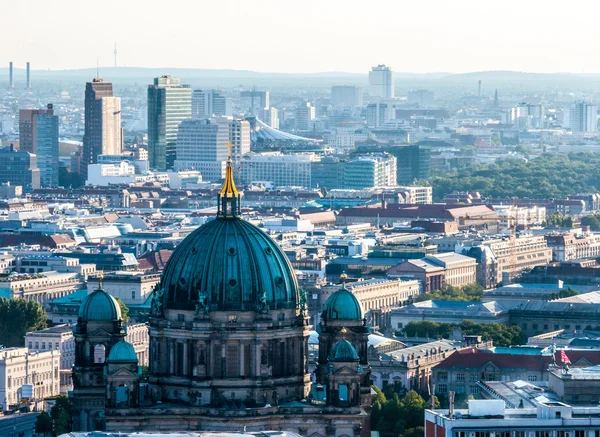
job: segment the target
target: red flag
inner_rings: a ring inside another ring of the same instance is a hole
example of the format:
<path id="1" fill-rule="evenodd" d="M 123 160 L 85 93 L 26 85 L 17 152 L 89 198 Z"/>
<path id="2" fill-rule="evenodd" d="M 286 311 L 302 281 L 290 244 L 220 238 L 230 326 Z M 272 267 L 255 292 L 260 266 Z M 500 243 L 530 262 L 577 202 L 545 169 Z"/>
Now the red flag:
<path id="1" fill-rule="evenodd" d="M 567 355 L 566 354 L 564 350 L 561 350 L 561 361 L 565 364 L 571 364 L 571 362 Z"/>

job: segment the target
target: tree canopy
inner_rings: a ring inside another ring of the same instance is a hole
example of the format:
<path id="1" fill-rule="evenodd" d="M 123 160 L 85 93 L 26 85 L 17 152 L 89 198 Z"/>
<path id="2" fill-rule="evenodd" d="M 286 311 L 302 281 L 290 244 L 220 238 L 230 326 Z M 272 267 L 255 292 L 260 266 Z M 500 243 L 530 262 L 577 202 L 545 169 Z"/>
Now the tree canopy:
<path id="1" fill-rule="evenodd" d="M 596 215 L 589 215 L 591 216 L 586 216 L 581 218 L 581 225 L 584 226 L 589 226 L 591 231 L 600 231 L 600 216 Z"/>
<path id="2" fill-rule="evenodd" d="M 414 437 L 423 435 L 424 415 L 424 410 L 429 407 L 429 403 L 418 393 L 413 390 L 408 391 L 399 383 L 394 383 L 386 386 L 383 391 L 373 385 L 373 388 L 376 394 L 373 405 L 371 420 L 373 430 L 379 431 L 380 435 L 384 437 Z M 439 408 L 439 402 L 434 398 L 436 408 Z"/>
<path id="3" fill-rule="evenodd" d="M 460 287 L 449 286 L 444 290 L 437 290 L 424 294 L 420 295 L 414 299 L 417 302 L 432 300 L 468 301 L 474 301 L 478 302 L 482 301 L 484 289 L 481 285 L 476 283 Z"/>
<path id="4" fill-rule="evenodd" d="M 42 411 L 36 420 L 35 427 L 35 433 L 45 436 L 52 433 L 53 429 L 53 425 L 52 420 L 50 416 L 46 411 Z"/>
<path id="5" fill-rule="evenodd" d="M 508 326 L 497 323 L 483 323 L 479 324 L 469 320 L 465 320 L 459 324 L 451 323 L 440 323 L 428 320 L 417 322 L 409 322 L 400 332 L 409 337 L 449 338 L 455 329 L 459 328 L 463 335 L 481 335 L 483 340 L 492 340 L 495 346 L 503 346 L 520 345 L 525 343 L 526 339 L 519 326 Z"/>
<path id="6" fill-rule="evenodd" d="M 43 329 L 47 326 L 47 319 L 46 314 L 40 304 L 36 302 L 23 299 L 12 299 L 0 298 L 0 344 L 7 347 L 22 347 L 24 343 L 24 337 L 27 332 Z"/>
<path id="7" fill-rule="evenodd" d="M 50 413 L 56 434 L 57 435 L 64 434 L 71 431 L 71 421 L 72 405 L 71 401 L 67 396 L 63 395 L 59 395 L 56 399 L 56 403 L 51 409 Z"/>
<path id="8" fill-rule="evenodd" d="M 566 154 L 555 154 L 545 153 L 534 159 L 528 160 L 513 158 L 501 160 L 491 163 L 483 163 L 475 164 L 456 170 L 436 175 L 430 180 L 434 199 L 440 200 L 447 194 L 457 191 L 478 191 L 484 196 L 504 198 L 511 198 L 516 197 L 524 199 L 561 198 L 578 193 L 600 191 L 600 174 L 597 170 L 600 166 L 600 154 L 588 152 L 578 152 Z"/>

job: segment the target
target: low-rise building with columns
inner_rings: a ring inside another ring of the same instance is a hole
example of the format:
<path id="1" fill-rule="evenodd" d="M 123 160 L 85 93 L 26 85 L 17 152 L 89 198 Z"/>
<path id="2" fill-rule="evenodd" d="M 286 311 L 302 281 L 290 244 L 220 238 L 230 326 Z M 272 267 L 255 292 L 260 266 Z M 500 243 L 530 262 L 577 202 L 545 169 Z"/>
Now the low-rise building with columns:
<path id="1" fill-rule="evenodd" d="M 50 301 L 73 293 L 81 289 L 85 288 L 85 284 L 81 277 L 78 273 L 49 271 L 41 273 L 27 274 L 16 273 L 0 278 L 0 297 L 10 298 L 20 298 L 35 301 L 43 305 Z"/>
<path id="2" fill-rule="evenodd" d="M 0 404 L 7 407 L 17 404 L 20 400 L 21 394 L 20 390 L 24 384 L 33 384 L 33 398 L 40 399 L 60 395 L 60 351 L 54 350 L 43 352 L 31 352 L 26 348 L 0 348 Z"/>
<path id="3" fill-rule="evenodd" d="M 367 322 L 370 326 L 382 330 L 386 329 L 391 327 L 390 320 L 391 311 L 395 307 L 407 305 L 414 297 L 422 293 L 420 282 L 416 280 L 403 280 L 396 278 L 394 279 L 370 279 L 364 280 L 360 279 L 355 282 L 348 282 L 345 287 L 352 291 L 361 303 L 364 309 Z M 311 308 L 311 321 L 314 326 L 319 323 L 322 306 L 326 301 L 340 286 L 338 285 L 329 285 L 321 288 L 318 296 L 321 303 L 321 310 L 317 307 Z"/>

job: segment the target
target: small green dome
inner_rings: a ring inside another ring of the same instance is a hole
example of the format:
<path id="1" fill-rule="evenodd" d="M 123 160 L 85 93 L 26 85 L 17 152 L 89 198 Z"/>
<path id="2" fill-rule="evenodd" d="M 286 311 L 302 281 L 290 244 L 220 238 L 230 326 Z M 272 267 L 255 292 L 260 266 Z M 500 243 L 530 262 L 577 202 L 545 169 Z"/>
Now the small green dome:
<path id="1" fill-rule="evenodd" d="M 131 344 L 123 340 L 121 340 L 112 346 L 108 357 L 106 362 L 133 362 L 138 363 L 138 358 L 136 352 Z"/>
<path id="2" fill-rule="evenodd" d="M 327 300 L 324 305 L 322 316 L 323 319 L 328 320 L 347 320 L 358 321 L 363 319 L 363 310 L 359 301 L 353 293 L 345 288 L 342 288 L 333 293 Z"/>
<path id="3" fill-rule="evenodd" d="M 86 321 L 115 321 L 121 319 L 121 314 L 120 307 L 116 299 L 103 290 L 99 289 L 86 296 L 79 309 L 78 317 Z"/>
<path id="4" fill-rule="evenodd" d="M 342 362 L 359 361 L 359 357 L 357 352 L 353 345 L 349 341 L 342 339 L 335 344 L 332 348 L 327 359 L 332 362 Z"/>

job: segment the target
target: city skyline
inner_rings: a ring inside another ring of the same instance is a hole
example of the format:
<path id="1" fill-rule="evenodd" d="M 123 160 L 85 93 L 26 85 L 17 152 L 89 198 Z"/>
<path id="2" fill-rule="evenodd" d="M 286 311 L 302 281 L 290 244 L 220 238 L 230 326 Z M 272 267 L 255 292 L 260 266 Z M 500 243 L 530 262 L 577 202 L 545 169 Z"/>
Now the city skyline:
<path id="1" fill-rule="evenodd" d="M 7 45 L 0 56 L 0 66 L 13 61 L 16 68 L 31 60 L 33 69 L 76 69 L 96 66 L 114 66 L 115 41 L 117 45 L 117 65 L 165 68 L 172 66 L 207 69 L 234 69 L 280 73 L 337 72 L 366 73 L 372 66 L 384 63 L 397 72 L 440 72 L 459 73 L 475 71 L 503 70 L 537 72 L 600 72 L 600 61 L 588 53 L 593 50 L 595 5 L 589 5 L 584 15 L 577 9 L 552 8 L 552 3 L 507 1 L 499 5 L 488 5 L 483 9 L 478 2 L 467 0 L 450 3 L 435 1 L 406 4 L 382 1 L 368 8 L 357 2 L 304 2 L 302 8 L 267 0 L 252 4 L 231 0 L 205 7 L 190 3 L 184 6 L 188 13 L 180 14 L 181 8 L 162 9 L 160 14 L 144 13 L 143 25 L 134 24 L 147 5 L 139 1 L 120 3 L 108 0 L 106 7 L 95 9 L 95 20 L 86 20 L 86 6 L 72 0 L 61 0 L 60 7 L 36 1 L 12 3 L 6 8 L 4 32 L 19 36 L 20 44 Z M 544 44 L 544 36 L 553 28 L 561 28 L 560 37 Z M 110 38 L 104 37 L 103 25 L 111 21 Z M 507 23 L 520 32 L 506 32 Z M 205 14 L 217 19 L 197 21 Z M 56 26 L 56 19 L 65 22 L 68 26 Z M 267 15 L 269 20 L 260 25 Z"/>

